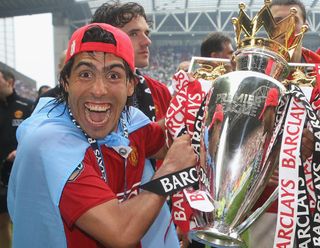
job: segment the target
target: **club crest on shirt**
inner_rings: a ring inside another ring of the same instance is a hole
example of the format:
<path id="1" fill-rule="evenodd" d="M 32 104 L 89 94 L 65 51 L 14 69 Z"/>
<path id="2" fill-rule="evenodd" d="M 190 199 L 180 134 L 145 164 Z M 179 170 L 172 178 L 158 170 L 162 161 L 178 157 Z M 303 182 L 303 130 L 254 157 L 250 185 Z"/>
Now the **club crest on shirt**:
<path id="1" fill-rule="evenodd" d="M 134 146 L 130 146 L 131 148 L 132 149 L 130 154 L 128 158 L 129 163 L 133 166 L 137 166 L 138 162 L 139 155 L 138 154 L 137 148 Z"/>
<path id="2" fill-rule="evenodd" d="M 12 127 L 18 127 L 24 120 L 25 119 L 12 119 Z"/>
<path id="3" fill-rule="evenodd" d="M 84 168 L 84 167 L 83 163 L 80 163 L 71 175 L 68 180 L 69 182 L 74 181 L 77 179 L 82 172 Z"/>
<path id="4" fill-rule="evenodd" d="M 18 119 L 22 118 L 23 116 L 23 112 L 20 110 L 16 110 L 14 113 L 14 117 Z"/>

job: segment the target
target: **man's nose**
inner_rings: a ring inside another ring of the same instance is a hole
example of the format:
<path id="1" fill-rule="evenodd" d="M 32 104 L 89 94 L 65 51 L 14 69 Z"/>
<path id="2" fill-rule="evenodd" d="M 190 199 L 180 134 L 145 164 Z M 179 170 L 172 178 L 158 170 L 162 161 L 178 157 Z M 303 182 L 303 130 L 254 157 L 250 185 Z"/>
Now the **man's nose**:
<path id="1" fill-rule="evenodd" d="M 94 96 L 99 97 L 103 95 L 107 94 L 108 90 L 107 89 L 107 84 L 104 79 L 103 76 L 103 75 L 99 76 L 98 76 L 95 81 L 91 89 L 92 89 L 92 94 L 93 92 Z"/>
<path id="2" fill-rule="evenodd" d="M 151 41 L 150 37 L 148 35 L 144 34 L 143 35 L 142 43 L 144 46 L 148 46 L 151 45 L 152 42 Z"/>

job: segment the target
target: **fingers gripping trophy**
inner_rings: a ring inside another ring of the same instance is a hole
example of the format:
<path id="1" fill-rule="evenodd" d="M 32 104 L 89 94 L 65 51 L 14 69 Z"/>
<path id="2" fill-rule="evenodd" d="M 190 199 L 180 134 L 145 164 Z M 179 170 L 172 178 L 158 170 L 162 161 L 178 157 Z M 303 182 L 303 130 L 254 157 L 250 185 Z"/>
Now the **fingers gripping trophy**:
<path id="1" fill-rule="evenodd" d="M 237 50 L 234 55 L 235 71 L 224 74 L 215 79 L 212 87 L 208 93 L 194 123 L 194 139 L 195 149 L 199 156 L 198 170 L 199 174 L 199 188 L 197 192 L 204 194 L 212 207 L 206 207 L 207 211 L 194 210 L 193 217 L 196 226 L 189 233 L 192 238 L 203 243 L 217 247 L 238 247 L 242 245 L 243 241 L 240 236 L 266 209 L 279 195 L 279 208 L 277 233 L 287 234 L 275 238 L 275 247 L 292 247 L 296 231 L 299 231 L 299 218 L 310 218 L 310 223 L 314 223 L 310 212 L 301 210 L 300 200 L 307 199 L 308 192 L 303 186 L 303 168 L 300 157 L 300 148 L 302 133 L 307 118 L 312 119 L 311 123 L 315 132 L 319 122 L 306 96 L 297 84 L 299 80 L 293 75 L 290 80 L 285 81 L 292 72 L 288 63 L 296 48 L 301 45 L 302 39 L 308 27 L 303 25 L 299 34 L 295 33 L 295 16 L 296 10 L 292 7 L 291 14 L 280 22 L 275 21 L 269 9 L 270 0 L 265 0 L 265 4 L 257 14 L 251 20 L 246 13 L 244 4 L 240 4 L 240 9 L 238 17 L 232 19 L 236 34 Z M 250 215 L 252 207 L 260 196 L 275 168 L 279 168 L 279 187 L 261 208 Z M 259 37 L 262 30 L 268 37 Z M 310 236 L 312 238 L 312 228 L 309 228 Z M 319 158 L 315 151 L 314 160 Z"/>

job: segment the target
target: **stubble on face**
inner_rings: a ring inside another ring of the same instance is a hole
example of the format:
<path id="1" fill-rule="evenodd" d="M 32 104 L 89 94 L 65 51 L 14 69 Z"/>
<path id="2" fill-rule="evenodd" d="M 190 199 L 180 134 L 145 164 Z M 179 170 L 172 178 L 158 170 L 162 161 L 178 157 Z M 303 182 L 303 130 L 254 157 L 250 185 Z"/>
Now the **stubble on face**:
<path id="1" fill-rule="evenodd" d="M 135 57 L 135 66 L 138 68 L 143 68 L 148 66 L 149 64 L 149 46 L 151 45 L 151 41 L 149 37 L 150 33 L 150 29 L 145 19 L 141 16 L 138 16 L 134 18 L 128 23 L 123 27 L 120 29 L 129 35 L 134 49 Z"/>
<path id="2" fill-rule="evenodd" d="M 91 53 L 84 52 L 76 55 L 69 80 L 69 84 L 65 87 L 68 94 L 68 100 L 71 111 L 74 117 L 85 132 L 92 138 L 103 138 L 108 134 L 116 129 L 121 113 L 128 97 L 133 89 L 132 83 L 128 81 L 123 60 L 115 55 L 101 52 Z"/>

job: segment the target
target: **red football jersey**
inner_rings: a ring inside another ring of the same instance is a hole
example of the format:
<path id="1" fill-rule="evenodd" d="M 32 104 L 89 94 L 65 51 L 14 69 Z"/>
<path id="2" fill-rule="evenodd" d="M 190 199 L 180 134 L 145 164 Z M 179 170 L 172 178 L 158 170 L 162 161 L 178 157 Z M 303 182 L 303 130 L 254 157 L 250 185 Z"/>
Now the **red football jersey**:
<path id="1" fill-rule="evenodd" d="M 154 79 L 148 76 L 144 75 L 143 76 L 150 90 L 154 104 L 155 109 L 156 121 L 158 121 L 164 118 L 165 118 L 166 113 L 171 101 L 171 95 L 169 91 L 167 86 L 165 84 L 161 83 Z M 156 163 L 156 168 L 160 167 L 163 161 L 161 160 L 157 160 Z"/>
<path id="2" fill-rule="evenodd" d="M 101 173 L 92 149 L 88 148 L 83 161 L 74 172 L 65 186 L 61 198 L 59 206 L 64 224 L 67 242 L 69 248 L 84 247 L 88 248 L 101 247 L 98 243 L 89 236 L 74 225 L 77 219 L 89 209 L 103 203 L 116 198 L 121 201 L 125 198 L 129 198 L 138 194 L 146 158 L 155 153 L 164 145 L 164 135 L 162 130 L 156 123 L 152 123 L 137 130 L 129 135 L 130 145 L 132 150 L 128 158 L 125 167 L 125 160 L 112 148 L 102 146 L 101 150 L 106 168 L 107 180 L 106 184 L 101 177 Z"/>
<path id="3" fill-rule="evenodd" d="M 145 75 L 144 76 L 147 84 L 150 89 L 152 97 L 155 107 L 156 121 L 158 121 L 164 118 L 167 110 L 169 106 L 171 99 L 171 95 L 166 85 L 157 81 L 156 80 Z"/>

